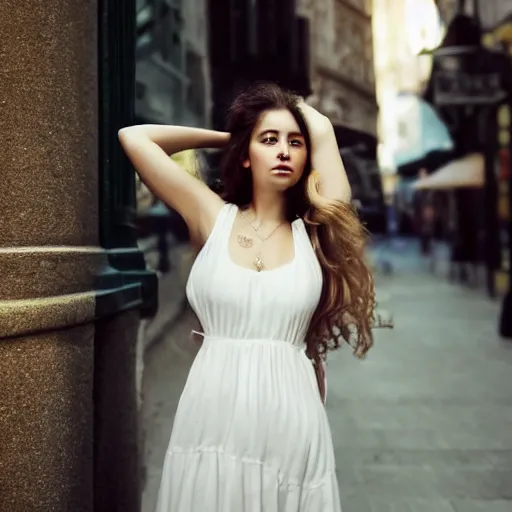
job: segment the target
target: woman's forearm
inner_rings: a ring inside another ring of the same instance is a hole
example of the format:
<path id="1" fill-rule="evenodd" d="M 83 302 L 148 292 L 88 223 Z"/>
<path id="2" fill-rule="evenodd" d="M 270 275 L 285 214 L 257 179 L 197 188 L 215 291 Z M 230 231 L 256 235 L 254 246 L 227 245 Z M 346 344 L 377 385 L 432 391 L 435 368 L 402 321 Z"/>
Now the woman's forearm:
<path id="1" fill-rule="evenodd" d="M 311 158 L 313 168 L 317 171 L 320 178 L 320 194 L 329 199 L 337 199 L 348 203 L 351 199 L 351 191 L 348 179 L 340 154 L 333 126 L 327 117 L 321 114 L 315 109 L 303 102 L 299 105 L 307 123 L 311 138 L 312 153 Z"/>
<path id="2" fill-rule="evenodd" d="M 331 199 L 335 199 L 347 202 L 351 202 L 351 189 L 347 174 L 340 154 L 334 130 L 331 123 L 327 120 L 325 128 L 312 133 L 312 164 L 320 177 L 320 193 L 325 197 Z"/>
<path id="3" fill-rule="evenodd" d="M 178 126 L 158 125 L 147 124 L 128 127 L 120 130 L 119 135 L 120 139 L 125 138 L 135 139 L 146 138 L 152 141 L 164 150 L 169 155 L 189 149 L 214 148 L 221 148 L 225 146 L 229 140 L 230 134 L 226 132 L 220 132 L 211 130 Z"/>

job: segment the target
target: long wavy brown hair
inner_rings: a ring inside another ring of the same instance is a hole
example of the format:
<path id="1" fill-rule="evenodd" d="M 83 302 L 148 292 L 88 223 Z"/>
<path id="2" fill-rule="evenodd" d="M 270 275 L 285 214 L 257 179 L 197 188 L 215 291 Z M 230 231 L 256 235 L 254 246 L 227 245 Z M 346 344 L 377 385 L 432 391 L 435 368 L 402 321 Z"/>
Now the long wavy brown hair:
<path id="1" fill-rule="evenodd" d="M 274 84 L 260 83 L 244 90 L 237 95 L 228 112 L 226 131 L 231 132 L 231 139 L 224 152 L 221 162 L 222 195 L 225 201 L 238 205 L 242 209 L 250 205 L 253 197 L 252 178 L 242 164 L 247 157 L 252 132 L 261 115 L 268 110 L 288 109 L 294 117 L 305 139 L 308 155 L 304 172 L 298 183 L 286 191 L 286 205 L 287 217 L 290 222 L 299 217 L 304 220 L 308 234 L 322 269 L 323 277 L 323 286 L 320 300 L 309 327 L 307 339 L 307 355 L 316 362 L 327 355 L 327 351 L 339 348 L 343 339 L 353 347 L 355 356 L 363 357 L 373 344 L 371 329 L 375 304 L 373 279 L 365 259 L 367 233 L 352 206 L 341 201 L 327 199 L 319 194 L 316 173 L 312 172 L 311 159 L 311 143 L 307 125 L 298 105 L 300 98 Z"/>

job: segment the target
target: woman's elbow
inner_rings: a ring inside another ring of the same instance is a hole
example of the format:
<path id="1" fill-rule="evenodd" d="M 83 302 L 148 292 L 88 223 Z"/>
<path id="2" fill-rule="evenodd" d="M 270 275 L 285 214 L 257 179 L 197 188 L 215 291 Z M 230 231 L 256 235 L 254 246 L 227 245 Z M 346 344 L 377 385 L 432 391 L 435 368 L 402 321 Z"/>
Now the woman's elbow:
<path id="1" fill-rule="evenodd" d="M 135 142 L 142 142 L 145 138 L 146 135 L 141 127 L 142 126 L 130 126 L 122 128 L 118 131 L 118 139 L 121 145 L 125 149 L 130 146 Z"/>
<path id="2" fill-rule="evenodd" d="M 132 135 L 137 127 L 135 126 L 127 126 L 129 127 L 124 127 L 119 130 L 118 133 L 118 139 L 122 142 Z"/>
<path id="3" fill-rule="evenodd" d="M 344 203 L 351 203 L 352 199 L 352 193 L 351 188 L 349 183 L 341 184 L 337 183 L 337 184 L 330 187 L 323 187 L 320 192 L 322 196 L 328 199 L 336 201 L 340 201 Z"/>

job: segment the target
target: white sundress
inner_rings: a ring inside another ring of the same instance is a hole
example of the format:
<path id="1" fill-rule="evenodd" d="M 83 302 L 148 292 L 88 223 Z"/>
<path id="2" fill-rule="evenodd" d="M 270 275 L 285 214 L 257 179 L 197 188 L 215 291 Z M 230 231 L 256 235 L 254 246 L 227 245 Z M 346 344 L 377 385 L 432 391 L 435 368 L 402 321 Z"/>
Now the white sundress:
<path id="1" fill-rule="evenodd" d="M 313 367 L 305 352 L 305 337 L 309 323 L 319 301 L 322 285 L 322 273 L 301 218 L 292 223 L 295 257 L 290 263 L 273 270 L 258 272 L 238 265 L 229 257 L 228 242 L 238 209 L 236 205 L 226 204 L 220 211 L 213 230 L 192 267 L 187 285 L 187 297 L 205 332 L 203 343 L 192 366 L 178 406 L 163 470 L 156 512 L 341 512 L 331 432 L 325 410 L 320 397 Z"/>

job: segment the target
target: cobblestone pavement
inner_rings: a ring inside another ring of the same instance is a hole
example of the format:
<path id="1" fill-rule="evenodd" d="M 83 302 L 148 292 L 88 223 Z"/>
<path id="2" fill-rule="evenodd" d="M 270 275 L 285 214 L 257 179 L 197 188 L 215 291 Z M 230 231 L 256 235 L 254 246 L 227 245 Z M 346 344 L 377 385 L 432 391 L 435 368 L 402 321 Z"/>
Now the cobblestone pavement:
<path id="1" fill-rule="evenodd" d="M 332 354 L 328 363 L 329 392 L 327 406 L 333 434 L 344 512 L 512 512 L 512 342 L 501 341 L 497 335 L 499 304 L 486 299 L 482 293 L 455 286 L 422 273 L 398 268 L 390 276 L 378 278 L 378 297 L 383 307 L 394 314 L 395 330 L 376 333 L 376 345 L 365 362 L 358 362 L 346 348 Z M 188 333 L 195 325 L 192 315 L 187 313 L 165 341 L 152 349 L 147 356 L 144 389 L 144 415 L 146 424 L 148 477 L 142 512 L 153 512 L 162 464 L 178 399 L 196 348 L 188 339 Z"/>

